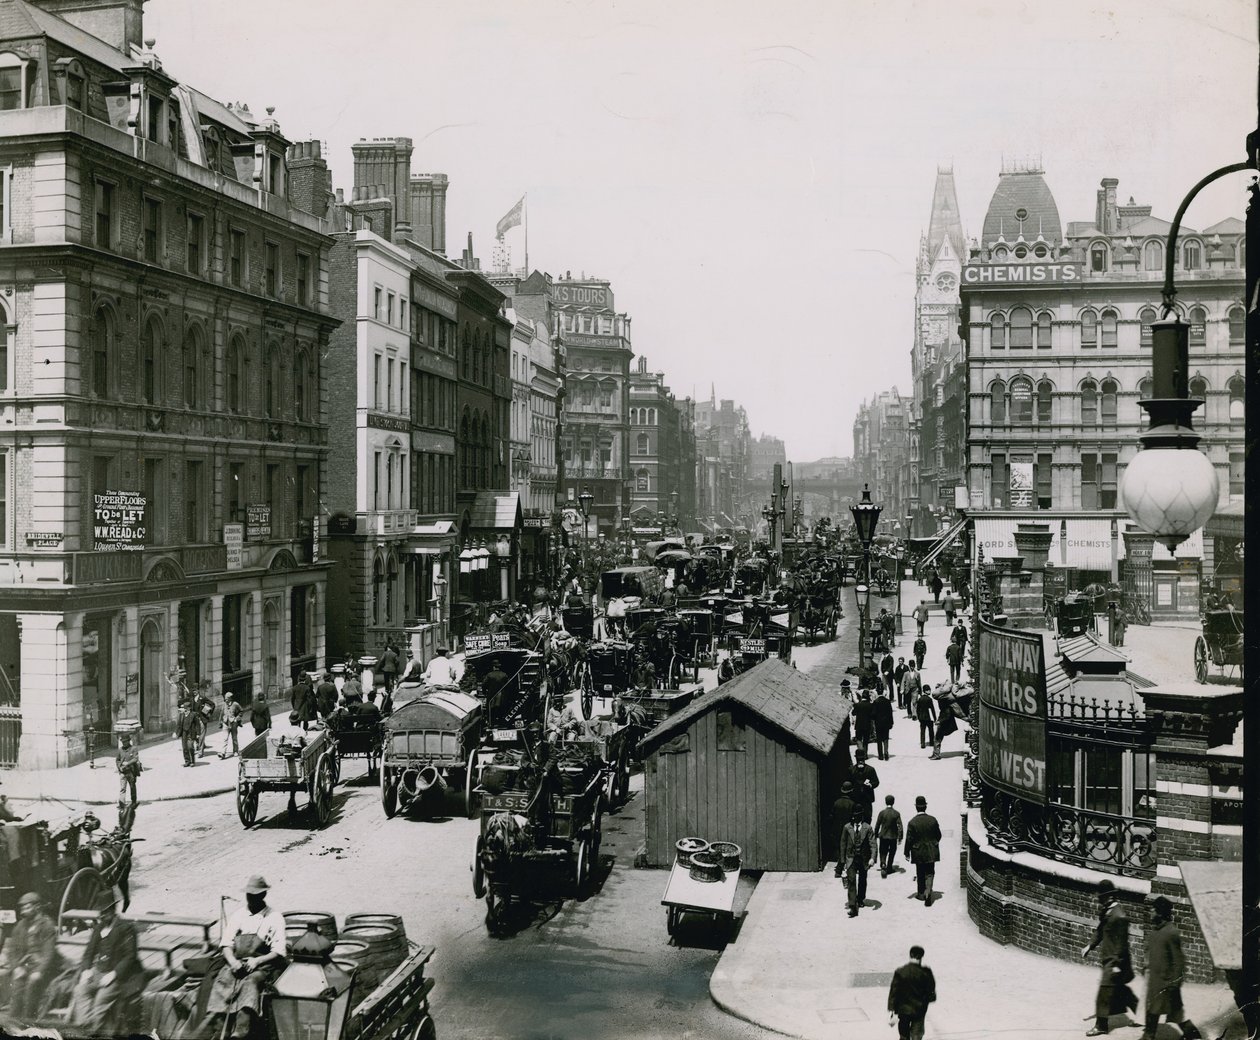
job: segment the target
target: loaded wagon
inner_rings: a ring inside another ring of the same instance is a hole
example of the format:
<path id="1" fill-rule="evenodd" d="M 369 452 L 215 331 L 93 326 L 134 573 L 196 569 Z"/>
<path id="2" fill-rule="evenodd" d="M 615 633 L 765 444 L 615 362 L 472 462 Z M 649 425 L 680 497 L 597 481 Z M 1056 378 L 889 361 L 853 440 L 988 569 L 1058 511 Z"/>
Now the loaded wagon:
<path id="1" fill-rule="evenodd" d="M 381 801 L 386 817 L 393 817 L 400 808 L 404 813 L 420 810 L 426 801 L 451 789 L 463 792 L 465 813 L 470 817 L 475 814 L 476 798 L 477 753 L 481 745 L 484 711 L 481 701 L 465 693 L 435 688 L 426 695 L 399 708 L 383 724 L 385 739 L 380 768 Z"/>
<path id="2" fill-rule="evenodd" d="M 288 793 L 288 810 L 290 818 L 297 814 L 296 794 L 300 791 L 306 793 L 308 820 L 312 827 L 323 827 L 331 816 L 333 790 L 337 776 L 335 744 L 324 731 L 276 738 L 268 729 L 240 750 L 237 792 L 237 811 L 243 826 L 247 828 L 256 823 L 260 793 L 267 791 Z"/>

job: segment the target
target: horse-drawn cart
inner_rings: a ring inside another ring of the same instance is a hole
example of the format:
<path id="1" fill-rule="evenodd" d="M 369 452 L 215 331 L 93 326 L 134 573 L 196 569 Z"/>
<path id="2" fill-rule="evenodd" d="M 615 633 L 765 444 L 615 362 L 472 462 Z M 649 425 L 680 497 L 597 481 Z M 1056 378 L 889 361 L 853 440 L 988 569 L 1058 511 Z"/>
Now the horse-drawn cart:
<path id="1" fill-rule="evenodd" d="M 478 699 L 457 691 L 434 688 L 419 699 L 410 702 L 395 711 L 383 724 L 386 737 L 381 763 L 380 785 L 382 806 L 387 817 L 392 817 L 400 808 L 404 813 L 419 809 L 426 800 L 451 788 L 463 791 L 465 812 L 471 818 L 476 810 L 477 756 L 481 743 L 484 714 L 482 704 Z"/>
<path id="2" fill-rule="evenodd" d="M 300 790 L 306 794 L 310 822 L 313 827 L 324 827 L 331 815 L 333 790 L 337 771 L 335 765 L 336 748 L 324 731 L 276 738 L 267 730 L 241 749 L 237 793 L 238 816 L 246 829 L 257 821 L 259 795 L 265 791 L 283 792 L 289 795 L 288 810 L 291 817 L 297 813 L 296 795 Z"/>
<path id="3" fill-rule="evenodd" d="M 1244 632 L 1244 612 L 1230 607 L 1205 611 L 1202 621 L 1202 634 L 1197 637 L 1194 646 L 1194 670 L 1197 683 L 1207 683 L 1210 664 L 1224 671 L 1237 667 L 1239 684 L 1243 682 Z"/>

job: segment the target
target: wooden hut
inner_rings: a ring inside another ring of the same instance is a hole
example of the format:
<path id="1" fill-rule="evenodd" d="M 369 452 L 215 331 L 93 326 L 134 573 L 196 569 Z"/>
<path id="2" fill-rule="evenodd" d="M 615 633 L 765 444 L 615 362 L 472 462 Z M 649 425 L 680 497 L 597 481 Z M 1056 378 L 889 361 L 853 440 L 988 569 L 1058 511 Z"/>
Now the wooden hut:
<path id="1" fill-rule="evenodd" d="M 743 848 L 743 868 L 784 871 L 818 871 L 834 850 L 830 810 L 850 767 L 849 741 L 851 701 L 834 689 L 772 657 L 722 686 L 704 694 L 649 733 L 641 743 L 645 766 L 646 851 L 649 866 L 668 866 L 673 862 L 675 841 L 687 836 L 736 842 Z"/>

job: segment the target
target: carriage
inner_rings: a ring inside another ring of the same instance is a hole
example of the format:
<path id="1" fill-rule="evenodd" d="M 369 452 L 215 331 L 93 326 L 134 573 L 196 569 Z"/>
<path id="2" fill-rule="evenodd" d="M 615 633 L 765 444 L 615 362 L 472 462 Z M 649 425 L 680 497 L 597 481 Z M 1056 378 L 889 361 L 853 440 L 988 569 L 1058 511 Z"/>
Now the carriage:
<path id="1" fill-rule="evenodd" d="M 401 707 L 383 722 L 384 744 L 380 768 L 380 787 L 382 807 L 387 818 L 391 818 L 400 810 L 404 813 L 420 811 L 426 803 L 452 789 L 463 792 L 465 814 L 471 818 L 475 815 L 478 754 L 482 744 L 484 711 L 481 701 L 467 694 L 453 690 L 434 688 L 420 698 Z"/>
<path id="2" fill-rule="evenodd" d="M 1244 637 L 1244 612 L 1231 607 L 1204 611 L 1202 622 L 1202 632 L 1196 639 L 1193 653 L 1195 678 L 1198 683 L 1207 683 L 1210 664 L 1225 672 L 1237 667 L 1239 684 L 1243 679 Z"/>
<path id="3" fill-rule="evenodd" d="M 672 687 L 681 681 L 685 672 L 691 670 L 693 680 L 698 678 L 699 660 L 695 654 L 688 615 L 664 614 L 655 620 L 651 627 L 641 626 L 634 631 L 634 643 L 652 665 L 658 680 L 663 686 Z"/>
<path id="4" fill-rule="evenodd" d="M 250 828 L 257 820 L 260 793 L 267 791 L 288 793 L 288 813 L 291 819 L 297 814 L 296 794 L 300 791 L 307 795 L 306 811 L 310 825 L 316 828 L 323 827 L 331 817 L 333 791 L 338 772 L 336 744 L 326 731 L 276 737 L 268 729 L 241 748 L 236 799 L 238 815 L 244 827 Z"/>
<path id="5" fill-rule="evenodd" d="M 791 661 L 792 635 L 799 623 L 794 611 L 780 608 L 766 601 L 755 601 L 744 605 L 741 610 L 727 618 L 729 651 L 736 661 L 738 670 L 745 670 L 773 655 L 785 661 Z"/>
<path id="6" fill-rule="evenodd" d="M 484 704 L 487 726 L 501 728 L 525 726 L 542 720 L 544 666 L 543 655 L 539 652 L 509 645 L 499 634 L 486 637 L 491 643 L 483 646 L 476 636 L 468 636 L 467 643 L 475 647 L 465 653 L 465 670 L 473 672 L 479 689 L 485 689 L 487 678 L 497 665 L 507 678 L 498 691 Z"/>
<path id="7" fill-rule="evenodd" d="M 1054 604 L 1052 617 L 1048 609 L 1048 623 L 1052 629 L 1056 628 L 1060 637 L 1069 637 L 1083 634 L 1095 628 L 1094 601 L 1092 597 L 1073 592 L 1058 599 Z"/>
<path id="8" fill-rule="evenodd" d="M 733 596 L 738 599 L 759 596 L 764 592 L 768 581 L 769 562 L 761 558 L 753 558 L 741 562 L 735 569 L 733 579 Z"/>
<path id="9" fill-rule="evenodd" d="M 635 648 L 632 643 L 617 641 L 605 641 L 590 644 L 587 648 L 579 679 L 581 690 L 580 702 L 583 716 L 589 719 L 592 715 L 594 697 L 611 698 L 631 689 L 634 664 Z"/>
<path id="10" fill-rule="evenodd" d="M 564 606 L 561 610 L 561 619 L 565 630 L 577 638 L 583 640 L 589 640 L 593 637 L 595 616 L 592 608 L 586 604 L 579 606 Z"/>
<path id="11" fill-rule="evenodd" d="M 812 646 L 818 636 L 830 640 L 836 637 L 837 613 L 835 595 L 815 594 L 804 595 L 797 624 L 798 631 L 803 631 Z"/>
<path id="12" fill-rule="evenodd" d="M 366 762 L 368 778 L 375 781 L 380 762 L 384 736 L 381 716 L 377 713 L 360 714 L 348 712 L 335 712 L 327 720 L 328 733 L 335 743 L 335 754 L 332 759 L 335 781 L 340 780 L 342 761 L 348 758 L 361 758 Z"/>

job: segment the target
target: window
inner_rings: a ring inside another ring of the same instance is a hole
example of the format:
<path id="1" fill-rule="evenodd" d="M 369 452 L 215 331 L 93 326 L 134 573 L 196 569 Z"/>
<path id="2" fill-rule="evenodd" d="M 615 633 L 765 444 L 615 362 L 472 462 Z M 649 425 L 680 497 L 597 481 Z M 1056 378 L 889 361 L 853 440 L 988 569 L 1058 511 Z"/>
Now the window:
<path id="1" fill-rule="evenodd" d="M 636 454 L 641 455 L 649 455 L 649 438 L 647 434 L 639 434 L 636 439 Z"/>
<path id="2" fill-rule="evenodd" d="M 266 465 L 264 473 L 265 484 L 264 488 L 265 500 L 270 510 L 271 529 L 273 537 L 278 536 L 281 529 L 280 508 L 282 503 L 280 499 L 281 489 L 280 466 L 273 463 Z"/>
<path id="3" fill-rule="evenodd" d="M 1143 248 L 1143 266 L 1145 270 L 1156 271 L 1162 269 L 1164 258 L 1163 244 L 1157 240 L 1147 241 Z"/>
<path id="4" fill-rule="evenodd" d="M 1245 417 L 1245 388 L 1243 380 L 1238 377 L 1234 377 L 1228 382 L 1229 404 L 1229 418 L 1231 422 L 1243 423 Z"/>
<path id="5" fill-rule="evenodd" d="M 373 388 L 372 407 L 377 410 L 381 410 L 382 392 L 382 359 L 381 355 L 377 354 L 373 356 Z"/>
<path id="6" fill-rule="evenodd" d="M 155 405 L 159 403 L 161 392 L 160 354 L 162 346 L 162 335 L 156 319 L 150 319 L 145 325 L 142 340 L 142 397 L 144 404 Z"/>
<path id="7" fill-rule="evenodd" d="M 1192 398 L 1206 401 L 1208 392 L 1208 386 L 1206 382 L 1202 377 L 1196 376 L 1189 381 L 1188 388 L 1189 396 Z"/>
<path id="8" fill-rule="evenodd" d="M 1243 344 L 1245 337 L 1245 314 L 1242 307 L 1234 306 L 1228 313 L 1228 326 L 1229 344 L 1233 346 Z"/>
<path id="9" fill-rule="evenodd" d="M 1000 313 L 994 313 L 990 315 L 991 335 L 991 349 L 1004 349 L 1006 344 L 1006 332 L 1005 317 Z"/>
<path id="10" fill-rule="evenodd" d="M 270 296 L 274 297 L 278 295 L 279 289 L 279 271 L 280 261 L 278 243 L 266 242 L 265 247 L 265 292 Z"/>
<path id="11" fill-rule="evenodd" d="M 187 542 L 196 543 L 204 540 L 205 521 L 204 510 L 204 500 L 202 489 L 204 462 L 198 461 L 187 461 L 185 465 L 185 537 Z"/>
<path id="12" fill-rule="evenodd" d="M 1038 424 L 1045 425 L 1051 424 L 1053 420 L 1053 385 L 1047 380 L 1042 380 L 1038 385 L 1037 389 L 1036 416 Z"/>
<path id="13" fill-rule="evenodd" d="M 1102 425 L 1106 427 L 1115 427 L 1117 419 L 1117 404 L 1118 386 L 1115 381 L 1108 379 L 1101 384 L 1101 415 Z"/>
<path id="14" fill-rule="evenodd" d="M 229 345 L 227 357 L 227 371 L 226 404 L 230 413 L 239 414 L 243 411 L 243 388 L 245 384 L 244 375 L 244 345 L 238 338 L 234 338 Z"/>
<path id="15" fill-rule="evenodd" d="M 244 484 L 244 464 L 239 462 L 230 462 L 228 466 L 227 483 L 227 522 L 238 522 L 243 520 L 244 500 L 245 489 Z"/>
<path id="16" fill-rule="evenodd" d="M 1038 349 L 1050 349 L 1052 342 L 1051 336 L 1052 324 L 1051 315 L 1047 312 L 1043 312 L 1038 315 L 1036 333 L 1036 344 Z"/>
<path id="17" fill-rule="evenodd" d="M 8 53 L 0 61 L 8 63 L 4 67 L 0 67 L 0 110 L 14 110 L 23 108 L 23 93 L 24 63 L 14 55 Z"/>
<path id="18" fill-rule="evenodd" d="M 280 418 L 280 354 L 278 349 L 273 346 L 268 348 L 266 362 L 264 397 L 264 413 L 267 418 L 274 419 Z"/>
<path id="19" fill-rule="evenodd" d="M 1096 347 L 1098 342 L 1097 319 L 1096 313 L 1091 310 L 1085 310 L 1081 316 L 1081 344 L 1083 348 L 1091 348 Z"/>
<path id="20" fill-rule="evenodd" d="M 387 301 L 386 322 L 392 326 L 394 322 L 395 304 L 396 297 L 393 292 L 387 293 Z"/>
<path id="21" fill-rule="evenodd" d="M 1053 481 L 1052 476 L 1053 455 L 1048 453 L 1037 454 L 1035 465 L 1035 479 L 1037 507 L 1042 510 L 1052 508 Z"/>
<path id="22" fill-rule="evenodd" d="M 146 501 L 145 512 L 146 545 L 164 545 L 165 509 L 165 483 L 162 459 L 146 458 L 143 463 L 144 469 L 144 492 Z"/>
<path id="23" fill-rule="evenodd" d="M 991 412 L 991 423 L 995 425 L 1005 423 L 1006 419 L 1005 398 L 1005 384 L 999 380 L 992 384 L 990 390 Z"/>
<path id="24" fill-rule="evenodd" d="M 1104 453 L 1101 457 L 1101 483 L 1099 495 L 1099 507 L 1103 509 L 1116 509 L 1117 493 L 1117 455 L 1112 453 Z"/>
<path id="25" fill-rule="evenodd" d="M 179 125 L 180 121 L 178 104 L 173 100 L 168 101 L 167 110 L 167 132 L 166 145 L 173 150 L 178 151 L 179 135 Z"/>
<path id="26" fill-rule="evenodd" d="M 1097 454 L 1089 453 L 1081 455 L 1081 509 L 1086 510 L 1099 509 L 1098 462 Z"/>
<path id="27" fill-rule="evenodd" d="M 1229 456 L 1229 496 L 1232 498 L 1245 496 L 1245 453 L 1240 451 L 1230 451 Z"/>
<path id="28" fill-rule="evenodd" d="M 1010 314 L 1009 323 L 1008 346 L 1012 349 L 1027 349 L 1033 347 L 1032 317 L 1031 312 L 1023 308 L 1014 308 Z"/>
<path id="29" fill-rule="evenodd" d="M 112 249 L 113 235 L 114 188 L 110 183 L 97 180 L 95 184 L 95 244 L 98 249 Z"/>
<path id="30" fill-rule="evenodd" d="M 200 329 L 192 327 L 186 335 L 183 347 L 183 399 L 185 407 L 191 409 L 201 407 L 201 381 L 202 354 Z"/>
<path id="31" fill-rule="evenodd" d="M 110 397 L 110 362 L 113 352 L 113 335 L 111 315 L 107 308 L 101 307 L 96 312 L 93 319 L 91 345 L 91 383 L 93 395 L 100 400 Z M 0 381 L 3 381 L 3 370 L 4 366 L 0 365 Z"/>
<path id="32" fill-rule="evenodd" d="M 150 96 L 148 100 L 147 110 L 148 114 L 147 127 L 147 136 L 150 141 L 160 144 L 161 138 L 161 131 L 163 123 L 163 103 L 162 99 Z"/>
<path id="33" fill-rule="evenodd" d="M 283 174 L 284 168 L 281 156 L 274 152 L 269 152 L 267 156 L 268 192 L 278 194 L 284 194 Z"/>
<path id="34" fill-rule="evenodd" d="M 229 273 L 231 284 L 237 287 L 243 287 L 246 277 L 246 241 L 244 232 L 236 229 L 229 229 Z"/>
<path id="35" fill-rule="evenodd" d="M 1115 348 L 1117 344 L 1118 315 L 1113 311 L 1106 311 L 1102 313 L 1101 324 L 1101 344 L 1103 348 Z"/>
<path id="36" fill-rule="evenodd" d="M 244 634 L 243 617 L 245 595 L 224 595 L 223 600 L 222 649 L 222 669 L 224 673 L 235 673 L 241 671 L 243 638 Z"/>
<path id="37" fill-rule="evenodd" d="M 994 453 L 991 457 L 991 492 L 993 508 L 1006 508 L 1009 503 L 1009 477 L 1006 454 Z"/>
<path id="38" fill-rule="evenodd" d="M 190 273 L 201 273 L 203 269 L 203 254 L 204 218 L 198 214 L 189 213 L 187 220 L 187 268 Z"/>
<path id="39" fill-rule="evenodd" d="M 1138 315 L 1140 324 L 1140 345 L 1144 347 L 1152 346 L 1153 338 L 1152 324 L 1157 318 L 1156 312 L 1153 308 L 1147 307 L 1141 310 Z"/>
<path id="40" fill-rule="evenodd" d="M 1183 248 L 1183 268 L 1187 271 L 1198 270 L 1202 268 L 1202 245 L 1197 241 L 1192 240 L 1185 242 Z"/>
<path id="41" fill-rule="evenodd" d="M 84 110 L 84 78 L 69 71 L 66 77 L 66 105 L 80 111 Z"/>
<path id="42" fill-rule="evenodd" d="M 394 371 L 395 363 L 393 358 L 386 358 L 386 393 L 384 405 L 384 410 L 389 411 L 393 411 L 394 393 Z"/>
<path id="43" fill-rule="evenodd" d="M 1092 246 L 1090 250 L 1090 268 L 1092 272 L 1097 273 L 1107 272 L 1108 266 L 1108 249 L 1106 245 L 1100 243 Z"/>
<path id="44" fill-rule="evenodd" d="M 1010 421 L 1014 423 L 1027 424 L 1032 422 L 1033 414 L 1033 390 L 1031 381 L 1025 378 L 1016 378 L 1010 382 Z"/>
<path id="45" fill-rule="evenodd" d="M 382 293 L 382 289 L 378 287 L 374 289 L 373 306 L 373 318 L 379 320 L 381 315 Z"/>
<path id="46" fill-rule="evenodd" d="M 382 509 L 382 493 L 384 484 L 383 475 L 383 453 L 377 450 L 374 454 L 373 481 L 374 485 L 373 490 L 373 508 L 377 510 Z"/>
<path id="47" fill-rule="evenodd" d="M 310 256 L 299 252 L 296 259 L 296 280 L 297 302 L 301 304 L 307 304 L 309 300 Z"/>
<path id="48" fill-rule="evenodd" d="M 1098 407 L 1097 388 L 1095 382 L 1087 380 L 1081 386 L 1081 425 L 1090 426 L 1096 425 L 1098 420 Z"/>
<path id="49" fill-rule="evenodd" d="M 1139 400 L 1146 400 L 1150 399 L 1152 393 L 1153 383 L 1152 378 L 1148 376 L 1140 380 L 1138 386 L 1138 396 Z M 1193 396 L 1193 390 L 1191 390 L 1191 396 Z"/>
<path id="50" fill-rule="evenodd" d="M 1205 327 L 1207 318 L 1206 311 L 1200 307 L 1190 309 L 1189 316 L 1189 343 L 1190 347 L 1200 347 L 1205 346 Z"/>
<path id="51" fill-rule="evenodd" d="M 308 586 L 295 586 L 290 591 L 290 655 L 294 658 L 305 656 L 311 651 L 309 608 Z"/>
<path id="52" fill-rule="evenodd" d="M 142 207 L 142 229 L 143 259 L 151 263 L 155 263 L 159 261 L 161 247 L 161 219 L 162 215 L 161 204 L 159 200 L 144 196 Z"/>
<path id="53" fill-rule="evenodd" d="M 295 418 L 300 422 L 312 421 L 313 409 L 314 375 L 309 352 L 300 349 L 295 355 L 294 366 Z"/>

